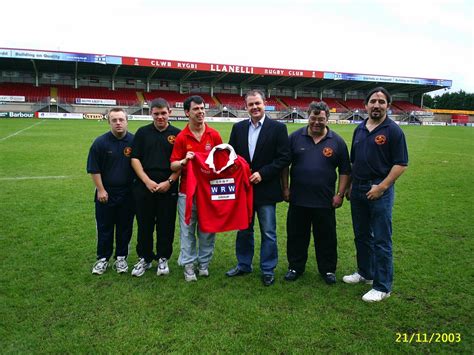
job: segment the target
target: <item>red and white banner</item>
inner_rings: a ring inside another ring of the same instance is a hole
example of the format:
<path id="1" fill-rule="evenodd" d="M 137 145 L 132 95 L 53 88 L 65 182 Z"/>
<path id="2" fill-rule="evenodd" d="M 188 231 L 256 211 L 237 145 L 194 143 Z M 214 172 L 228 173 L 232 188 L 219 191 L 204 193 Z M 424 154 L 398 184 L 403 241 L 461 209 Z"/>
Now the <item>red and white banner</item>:
<path id="1" fill-rule="evenodd" d="M 173 69 L 186 70 L 193 70 L 197 71 L 235 73 L 261 75 L 313 78 L 323 78 L 325 72 L 319 71 L 314 71 L 291 69 L 272 68 L 248 66 L 207 63 L 189 62 L 169 60 L 131 57 L 122 57 L 122 65 L 130 65 Z"/>

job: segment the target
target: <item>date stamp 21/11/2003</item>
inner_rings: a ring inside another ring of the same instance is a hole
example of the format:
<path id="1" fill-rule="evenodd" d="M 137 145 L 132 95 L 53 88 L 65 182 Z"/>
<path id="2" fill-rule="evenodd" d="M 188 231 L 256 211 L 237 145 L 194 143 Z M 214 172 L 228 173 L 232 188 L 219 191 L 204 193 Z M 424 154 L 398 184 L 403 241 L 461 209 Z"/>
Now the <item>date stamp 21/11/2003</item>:
<path id="1" fill-rule="evenodd" d="M 431 332 L 433 333 L 421 332 L 410 333 L 397 332 L 395 335 L 395 342 L 398 343 L 459 343 L 462 341 L 462 337 L 461 333 L 445 333 Z"/>

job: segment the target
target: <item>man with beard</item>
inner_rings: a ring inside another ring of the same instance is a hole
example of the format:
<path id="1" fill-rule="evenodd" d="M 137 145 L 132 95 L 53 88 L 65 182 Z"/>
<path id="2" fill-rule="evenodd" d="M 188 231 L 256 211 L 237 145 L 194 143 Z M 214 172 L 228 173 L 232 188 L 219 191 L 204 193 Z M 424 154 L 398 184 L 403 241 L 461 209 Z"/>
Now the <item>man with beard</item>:
<path id="1" fill-rule="evenodd" d="M 336 223 L 335 209 L 342 206 L 344 195 L 350 181 L 350 162 L 347 147 L 343 139 L 326 125 L 330 114 L 328 105 L 323 102 L 312 102 L 308 109 L 308 125 L 295 131 L 289 136 L 291 157 L 291 185 L 288 189 L 289 175 L 289 167 L 285 168 L 282 174 L 283 194 L 285 201 L 290 202 L 287 217 L 287 254 L 289 268 L 284 280 L 294 281 L 304 273 L 308 255 L 308 249 L 310 241 L 311 226 L 313 230 L 314 244 L 319 273 L 328 285 L 336 283 L 337 246 Z M 339 182 L 336 192 L 335 187 L 339 172 Z"/>
<path id="2" fill-rule="evenodd" d="M 392 289 L 393 275 L 392 244 L 392 212 L 394 200 L 394 183 L 403 173 L 406 169 L 408 164 L 408 155 L 405 135 L 398 125 L 387 116 L 387 111 L 391 103 L 391 96 L 385 88 L 377 87 L 369 92 L 365 100 L 365 106 L 369 117 L 354 130 L 351 151 L 352 173 L 352 185 L 347 194 L 351 202 L 352 219 L 357 257 L 358 272 L 343 277 L 343 282 L 351 284 L 362 283 L 373 284 L 372 289 L 361 297 L 365 302 L 377 302 L 389 297 Z"/>

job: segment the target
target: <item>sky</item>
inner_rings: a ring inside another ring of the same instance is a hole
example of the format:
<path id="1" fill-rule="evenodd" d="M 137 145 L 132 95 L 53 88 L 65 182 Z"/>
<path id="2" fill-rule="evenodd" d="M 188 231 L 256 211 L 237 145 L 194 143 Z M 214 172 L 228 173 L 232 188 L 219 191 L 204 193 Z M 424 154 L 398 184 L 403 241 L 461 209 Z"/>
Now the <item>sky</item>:
<path id="1" fill-rule="evenodd" d="M 421 1 L 363 0 L 359 1 L 341 0 L 163 0 L 86 0 L 66 2 L 57 0 L 29 1 L 16 0 L 2 3 L 2 33 L 0 37 L 0 47 L 11 48 L 48 50 L 100 54 L 262 67 L 370 74 L 453 80 L 452 91 L 463 90 L 474 94 L 474 0 L 441 0 Z M 432 94 L 443 94 L 442 90 Z"/>

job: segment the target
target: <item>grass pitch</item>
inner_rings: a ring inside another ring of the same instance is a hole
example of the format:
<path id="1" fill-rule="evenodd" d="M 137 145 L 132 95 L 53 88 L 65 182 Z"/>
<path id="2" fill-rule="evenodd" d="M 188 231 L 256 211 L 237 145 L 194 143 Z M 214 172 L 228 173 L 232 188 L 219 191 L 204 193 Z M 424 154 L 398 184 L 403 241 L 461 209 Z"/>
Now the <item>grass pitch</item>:
<path id="1" fill-rule="evenodd" d="M 287 267 L 285 223 L 287 204 L 278 204 L 279 263 L 274 287 L 262 287 L 258 270 L 259 255 L 257 247 L 253 274 L 235 279 L 227 279 L 223 274 L 236 263 L 234 253 L 234 233 L 218 234 L 210 278 L 187 284 L 176 262 L 180 247 L 177 228 L 170 276 L 158 278 L 153 268 L 140 278 L 117 274 L 112 270 L 99 277 L 91 274 L 96 244 L 92 182 L 85 169 L 88 150 L 94 138 L 108 130 L 107 122 L 3 119 L 0 123 L 0 181 L 1 185 L 0 244 L 1 267 L 0 278 L 0 348 L 2 353 L 196 353 L 339 353 L 448 352 L 473 353 L 473 215 L 474 129 L 463 127 L 403 127 L 408 139 L 410 161 L 409 168 L 396 184 L 396 198 L 394 210 L 394 252 L 395 278 L 392 298 L 377 304 L 365 304 L 360 298 L 369 288 L 364 285 L 346 285 L 340 281 L 343 275 L 354 272 L 356 264 L 348 201 L 338 211 L 338 284 L 328 287 L 317 274 L 314 253 L 311 249 L 306 274 L 294 283 L 284 282 L 283 277 Z M 341 125 L 331 127 L 343 136 L 349 145 L 354 127 Z M 213 124 L 228 141 L 231 124 Z M 130 248 L 129 264 L 135 263 L 136 227 Z M 130 122 L 130 131 L 134 132 L 146 122 Z M 289 125 L 289 132 L 301 126 Z"/>

